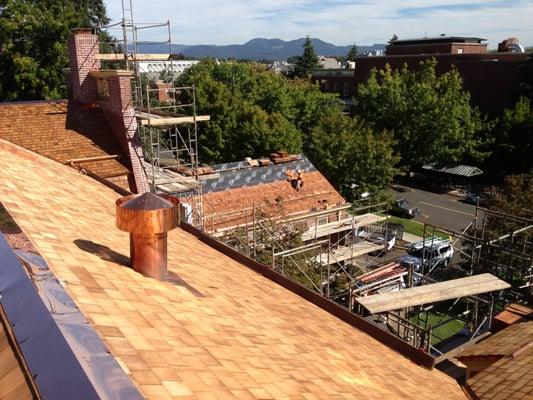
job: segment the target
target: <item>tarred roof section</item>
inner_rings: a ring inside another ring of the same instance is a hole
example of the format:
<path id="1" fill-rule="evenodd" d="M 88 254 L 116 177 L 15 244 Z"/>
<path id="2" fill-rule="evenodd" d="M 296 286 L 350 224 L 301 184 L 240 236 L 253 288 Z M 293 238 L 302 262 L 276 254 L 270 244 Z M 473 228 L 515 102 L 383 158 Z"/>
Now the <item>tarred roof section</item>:
<path id="1" fill-rule="evenodd" d="M 267 214 L 281 211 L 286 215 L 290 215 L 322 209 L 347 203 L 344 199 L 319 171 L 312 172 L 302 173 L 303 185 L 298 191 L 293 187 L 288 179 L 216 192 L 204 193 L 203 198 L 204 211 L 206 216 L 206 224 L 210 224 L 210 217 L 214 220 L 216 225 L 227 227 L 245 223 L 243 214 L 235 214 L 231 216 L 224 216 L 224 214 L 254 207 L 259 208 Z M 248 213 L 247 217 L 251 216 L 251 212 Z"/>
<path id="2" fill-rule="evenodd" d="M 66 101 L 39 101 L 37 102 L 20 102 L 0 104 L 0 138 L 7 140 L 52 159 L 64 163 L 70 160 L 110 156 L 117 155 L 119 159 L 109 159 L 76 163 L 79 167 L 88 169 L 105 178 L 128 174 L 127 157 L 122 156 L 121 147 L 109 128 L 100 109 L 84 109 L 74 106 Z"/>

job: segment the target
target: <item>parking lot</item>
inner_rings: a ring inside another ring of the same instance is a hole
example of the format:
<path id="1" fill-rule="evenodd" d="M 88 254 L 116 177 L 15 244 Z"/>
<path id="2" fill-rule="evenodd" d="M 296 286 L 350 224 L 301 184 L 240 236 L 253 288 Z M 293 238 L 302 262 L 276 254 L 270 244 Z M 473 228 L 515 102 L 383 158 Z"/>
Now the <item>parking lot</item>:
<path id="1" fill-rule="evenodd" d="M 475 214 L 475 205 L 465 203 L 458 197 L 446 194 L 439 194 L 402 185 L 394 184 L 393 188 L 396 198 L 406 198 L 413 207 L 419 207 L 421 211 L 420 215 L 414 218 L 414 220 L 423 223 L 429 223 L 447 229 L 459 232 L 471 222 Z"/>

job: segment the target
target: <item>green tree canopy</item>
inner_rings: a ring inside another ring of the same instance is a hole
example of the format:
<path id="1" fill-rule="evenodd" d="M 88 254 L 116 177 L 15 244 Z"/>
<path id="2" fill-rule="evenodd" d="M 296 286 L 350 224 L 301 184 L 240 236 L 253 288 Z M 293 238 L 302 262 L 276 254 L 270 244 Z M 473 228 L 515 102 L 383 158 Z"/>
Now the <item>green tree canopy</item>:
<path id="1" fill-rule="evenodd" d="M 25 100 L 59 98 L 65 96 L 65 83 L 62 69 L 68 66 L 67 49 L 67 40 L 71 29 L 77 27 L 99 26 L 108 22 L 102 0 L 85 0 L 81 1 L 63 0 L 5 0 L 0 3 L 0 100 Z"/>
<path id="2" fill-rule="evenodd" d="M 367 191 L 376 194 L 387 187 L 392 181 L 398 159 L 393 153 L 391 135 L 386 132 L 376 133 L 360 119 L 347 116 L 338 108 L 332 107 L 322 114 L 311 133 L 310 141 L 307 152 L 313 162 L 342 193 L 348 199 Z"/>
<path id="3" fill-rule="evenodd" d="M 490 272 L 511 284 L 515 289 L 525 284 L 529 281 L 528 277 L 531 273 L 531 255 L 533 251 L 533 246 L 531 242 L 531 230 L 523 230 L 526 225 L 532 225 L 524 220 L 519 220 L 512 218 L 504 217 L 500 214 L 487 213 L 486 224 L 483 229 L 485 241 L 492 241 L 492 246 L 484 245 L 480 254 L 481 261 L 475 266 L 474 273 Z M 494 187 L 489 190 L 487 196 L 487 208 L 498 212 L 533 220 L 533 172 L 524 174 L 507 176 L 503 184 L 499 187 Z M 514 234 L 510 235 L 514 230 Z"/>
<path id="4" fill-rule="evenodd" d="M 493 153 L 490 158 L 487 167 L 496 170 L 514 173 L 521 173 L 528 172 L 533 166 L 533 106 L 532 101 L 522 96 L 512 109 L 505 110 L 503 115 L 496 124 L 492 132 L 495 142 L 493 146 Z"/>
<path id="5" fill-rule="evenodd" d="M 204 162 L 219 162 L 242 159 L 247 156 L 256 157 L 264 156 L 274 151 L 281 150 L 292 152 L 301 152 L 310 130 L 323 110 L 338 101 L 334 95 L 321 93 L 317 85 L 312 84 L 306 80 L 290 80 L 282 76 L 271 73 L 264 66 L 250 63 L 225 62 L 219 63 L 212 60 L 205 60 L 191 68 L 178 78 L 177 85 L 195 84 L 198 112 L 211 115 L 211 122 L 199 126 L 200 159 Z"/>
<path id="6" fill-rule="evenodd" d="M 346 58 L 348 62 L 349 61 L 355 61 L 358 54 L 358 48 L 354 43 L 350 48 Z"/>
<path id="7" fill-rule="evenodd" d="M 312 70 L 316 69 L 321 67 L 319 63 L 317 55 L 315 54 L 314 47 L 312 43 L 311 38 L 307 36 L 304 43 L 303 48 L 303 54 L 296 60 L 294 71 L 297 77 L 305 77 L 309 76 Z"/>
<path id="8" fill-rule="evenodd" d="M 384 70 L 371 72 L 367 83 L 359 86 L 355 101 L 354 111 L 378 131 L 385 130 L 392 132 L 395 142 L 395 148 L 401 157 L 401 166 L 414 167 L 430 162 L 455 163 L 460 161 L 477 162 L 483 159 L 486 155 L 483 150 L 487 146 L 486 131 L 487 127 L 478 110 L 470 106 L 470 94 L 463 90 L 461 77 L 456 69 L 438 76 L 435 69 L 436 61 L 432 59 L 422 63 L 418 72 L 408 70 L 406 66 L 399 70 L 392 70 L 388 64 Z"/>

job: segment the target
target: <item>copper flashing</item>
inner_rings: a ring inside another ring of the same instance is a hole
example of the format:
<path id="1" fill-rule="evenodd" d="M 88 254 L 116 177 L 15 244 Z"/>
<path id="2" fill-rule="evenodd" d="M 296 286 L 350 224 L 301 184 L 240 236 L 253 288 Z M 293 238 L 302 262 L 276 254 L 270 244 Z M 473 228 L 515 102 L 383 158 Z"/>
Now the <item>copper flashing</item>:
<path id="1" fill-rule="evenodd" d="M 133 77 L 133 71 L 129 70 L 95 70 L 90 72 L 90 75 L 96 78 L 107 78 L 115 76 L 126 76 Z"/>
<path id="2" fill-rule="evenodd" d="M 0 233 L 0 302 L 22 356 L 41 398 L 54 400 L 71 399 L 123 399 L 140 400 L 142 397 L 100 338 L 87 322 L 77 307 L 53 274 L 42 257 L 34 254 L 12 250 Z"/>

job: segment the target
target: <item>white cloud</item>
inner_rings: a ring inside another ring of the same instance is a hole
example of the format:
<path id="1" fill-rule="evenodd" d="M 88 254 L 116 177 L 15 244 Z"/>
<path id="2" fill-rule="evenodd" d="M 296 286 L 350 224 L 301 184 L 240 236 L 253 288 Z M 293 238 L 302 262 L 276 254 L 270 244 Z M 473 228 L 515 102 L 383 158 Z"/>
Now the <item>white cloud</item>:
<path id="1" fill-rule="evenodd" d="M 158 22 L 170 19 L 172 30 L 173 42 L 184 44 L 221 44 L 242 43 L 254 37 L 279 38 L 287 40 L 310 35 L 337 44 L 361 44 L 384 43 L 394 34 L 404 38 L 445 33 L 451 35 L 478 36 L 488 38 L 490 47 L 496 47 L 498 42 L 510 36 L 517 36 L 524 45 L 533 46 L 533 0 L 506 1 L 498 0 L 440 0 L 429 2 L 425 0 L 406 0 L 402 1 L 380 0 L 256 0 L 227 0 L 219 2 L 211 0 L 180 1 L 166 0 L 134 1 L 134 19 L 139 22 Z M 122 17 L 121 0 L 106 0 L 108 14 L 115 23 Z M 143 32 L 142 38 L 154 40 L 164 37 L 164 30 Z M 119 31 L 114 31 L 115 36 L 119 36 Z"/>

